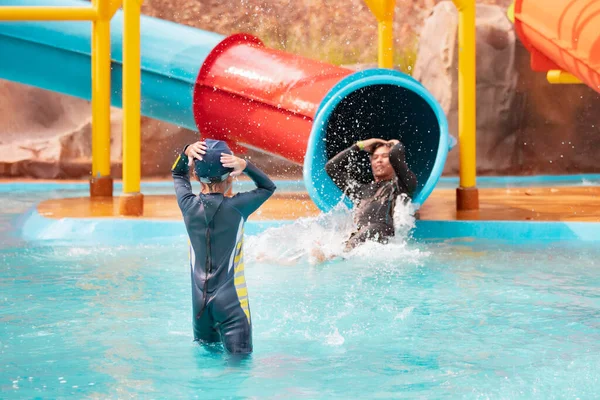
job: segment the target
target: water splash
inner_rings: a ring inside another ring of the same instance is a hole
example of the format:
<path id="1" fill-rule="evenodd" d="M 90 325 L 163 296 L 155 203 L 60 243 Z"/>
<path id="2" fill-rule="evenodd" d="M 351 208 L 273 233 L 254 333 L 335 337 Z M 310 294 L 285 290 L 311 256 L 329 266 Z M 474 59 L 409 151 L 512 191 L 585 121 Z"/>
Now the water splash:
<path id="1" fill-rule="evenodd" d="M 331 334 L 326 335 L 326 339 L 325 343 L 329 346 L 338 347 L 336 346 L 340 346 L 345 343 L 345 338 L 341 335 L 337 327 L 330 333 Z"/>
<path id="2" fill-rule="evenodd" d="M 327 257 L 343 253 L 344 241 L 354 228 L 350 210 L 344 204 L 340 203 L 334 209 L 327 213 L 322 213 L 315 217 L 300 218 L 291 224 L 269 229 L 256 236 L 251 236 L 247 238 L 248 257 L 256 261 L 265 262 L 273 261 L 286 264 L 295 264 L 302 259 L 308 259 L 314 249 L 319 249 L 324 252 Z"/>
<path id="3" fill-rule="evenodd" d="M 598 186 L 598 185 L 600 182 L 598 181 L 593 180 L 589 179 L 583 178 L 581 184 L 581 186 Z"/>
<path id="4" fill-rule="evenodd" d="M 304 262 L 313 265 L 328 261 L 351 259 L 367 259 L 371 261 L 382 261 L 386 263 L 396 260 L 419 262 L 429 254 L 416 248 L 411 248 L 408 243 L 411 231 L 415 226 L 415 207 L 409 200 L 405 202 L 404 197 L 397 199 L 394 215 L 395 235 L 387 244 L 372 242 L 367 242 L 349 251 L 345 251 L 345 241 L 356 228 L 351 210 L 341 202 L 329 212 L 320 214 L 315 217 L 302 218 L 290 224 L 279 227 L 271 228 L 256 236 L 247 237 L 248 260 L 257 262 L 293 265 Z"/>

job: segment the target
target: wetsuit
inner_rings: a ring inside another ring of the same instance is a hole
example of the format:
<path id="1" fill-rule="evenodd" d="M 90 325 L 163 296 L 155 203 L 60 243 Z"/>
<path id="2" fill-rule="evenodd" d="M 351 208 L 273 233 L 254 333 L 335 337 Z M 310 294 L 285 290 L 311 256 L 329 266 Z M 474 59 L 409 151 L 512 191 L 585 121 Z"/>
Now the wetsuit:
<path id="1" fill-rule="evenodd" d="M 262 205 L 274 192 L 276 188 L 273 182 L 261 171 L 249 162 L 244 172 L 255 182 L 257 188 L 249 192 L 239 193 L 232 197 L 226 197 L 220 193 L 214 193 L 193 195 L 189 177 L 188 157 L 182 153 L 173 166 L 172 173 L 178 204 L 181 210 L 190 241 L 190 260 L 193 308 L 193 328 L 195 340 L 208 343 L 222 341 L 226 350 L 232 353 L 252 353 L 252 344 L 251 319 L 247 288 L 244 275 L 243 244 L 244 224 L 248 217 Z"/>
<path id="2" fill-rule="evenodd" d="M 390 148 L 389 160 L 395 172 L 395 177 L 390 180 L 361 184 L 353 178 L 358 164 L 360 148 L 355 144 L 339 153 L 327 162 L 325 169 L 334 182 L 354 204 L 356 208 L 354 218 L 357 230 L 352 233 L 346 244 L 346 249 L 351 249 L 368 240 L 372 240 L 384 243 L 395 234 L 393 217 L 396 200 L 402 193 L 406 194 L 407 199 L 412 197 L 417 184 L 416 176 L 409 168 L 405 159 L 405 150 L 403 144 L 399 143 Z"/>

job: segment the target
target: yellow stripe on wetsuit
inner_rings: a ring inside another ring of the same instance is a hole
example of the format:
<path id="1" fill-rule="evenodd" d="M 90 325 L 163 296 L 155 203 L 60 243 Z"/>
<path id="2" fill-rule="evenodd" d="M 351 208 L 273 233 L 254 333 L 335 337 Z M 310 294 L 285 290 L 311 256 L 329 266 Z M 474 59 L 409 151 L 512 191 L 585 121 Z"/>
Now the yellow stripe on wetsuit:
<path id="1" fill-rule="evenodd" d="M 181 158 L 181 155 L 179 155 L 172 166 L 172 171 L 175 170 L 175 169 Z"/>
<path id="2" fill-rule="evenodd" d="M 240 240 L 236 246 L 234 260 L 234 283 L 237 295 L 241 306 L 250 324 L 250 317 L 248 296 L 248 292 L 244 273 L 243 250 L 243 229 L 242 234 Z"/>

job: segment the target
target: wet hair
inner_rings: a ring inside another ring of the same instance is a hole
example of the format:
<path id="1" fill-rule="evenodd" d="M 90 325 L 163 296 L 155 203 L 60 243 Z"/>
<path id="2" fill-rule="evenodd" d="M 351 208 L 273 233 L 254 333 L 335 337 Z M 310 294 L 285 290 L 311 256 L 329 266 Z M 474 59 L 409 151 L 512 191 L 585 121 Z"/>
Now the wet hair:
<path id="1" fill-rule="evenodd" d="M 212 182 L 208 183 L 200 181 L 202 186 L 202 193 L 225 193 L 232 187 L 228 186 L 231 184 L 230 177 L 231 179 L 230 175 L 229 177 L 222 181 L 216 182 Z M 204 190 L 206 187 L 207 191 Z"/>
<path id="2" fill-rule="evenodd" d="M 219 189 L 223 189 L 221 185 L 225 185 L 228 183 L 228 179 L 229 177 L 222 181 L 216 182 L 209 182 L 211 183 L 202 182 L 198 176 L 197 175 L 195 170 L 190 168 L 190 172 L 191 178 L 195 179 L 196 181 L 201 183 L 202 192 L 205 193 L 212 193 L 219 192 L 218 188 Z M 207 192 L 204 191 L 204 188 L 207 188 Z"/>
<path id="3" fill-rule="evenodd" d="M 391 147 L 388 143 L 384 143 L 378 142 L 371 146 L 371 149 L 370 154 L 372 154 L 379 148 L 383 146 Z"/>

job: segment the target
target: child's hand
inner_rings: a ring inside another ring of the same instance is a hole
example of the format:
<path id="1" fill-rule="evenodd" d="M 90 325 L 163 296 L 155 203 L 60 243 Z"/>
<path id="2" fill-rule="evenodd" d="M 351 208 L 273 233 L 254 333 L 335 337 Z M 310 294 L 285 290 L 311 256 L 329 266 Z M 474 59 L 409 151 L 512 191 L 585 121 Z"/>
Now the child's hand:
<path id="1" fill-rule="evenodd" d="M 187 147 L 185 151 L 186 156 L 188 156 L 189 160 L 189 166 L 193 165 L 193 160 L 195 159 L 202 160 L 202 155 L 207 153 L 206 152 L 206 148 L 207 149 L 206 145 L 204 141 L 199 141 L 197 142 L 192 144 Z"/>
<path id="2" fill-rule="evenodd" d="M 232 168 L 234 169 L 231 174 L 232 177 L 239 176 L 243 172 L 247 165 L 245 160 L 226 153 L 222 153 L 220 160 L 223 166 L 227 168 Z"/>

